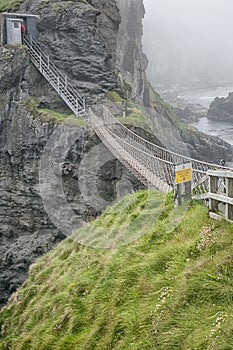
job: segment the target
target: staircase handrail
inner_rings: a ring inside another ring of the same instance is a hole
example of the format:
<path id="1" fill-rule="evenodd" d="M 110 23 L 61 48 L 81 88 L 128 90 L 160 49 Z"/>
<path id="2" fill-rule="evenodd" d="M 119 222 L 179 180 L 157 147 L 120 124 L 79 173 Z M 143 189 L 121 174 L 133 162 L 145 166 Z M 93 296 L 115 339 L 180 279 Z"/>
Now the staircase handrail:
<path id="1" fill-rule="evenodd" d="M 72 95 L 72 97 L 76 103 L 80 110 L 83 109 L 85 110 L 85 101 L 81 96 L 73 87 L 68 78 L 61 73 L 55 65 L 50 59 L 49 56 L 45 55 L 38 44 L 32 39 L 27 39 L 29 38 L 25 37 L 24 42 L 28 48 L 28 49 L 32 51 L 31 54 L 31 58 L 37 61 L 38 67 L 40 64 L 42 68 L 46 69 L 52 74 L 56 77 L 58 83 L 61 91 L 65 93 L 66 91 Z"/>

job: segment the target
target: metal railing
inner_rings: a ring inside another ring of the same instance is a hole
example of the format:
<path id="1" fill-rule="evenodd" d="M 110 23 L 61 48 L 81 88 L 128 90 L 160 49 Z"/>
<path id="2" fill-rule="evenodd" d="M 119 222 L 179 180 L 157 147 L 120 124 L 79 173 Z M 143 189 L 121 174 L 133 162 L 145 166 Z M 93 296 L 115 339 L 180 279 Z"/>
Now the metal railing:
<path id="1" fill-rule="evenodd" d="M 51 61 L 49 56 L 45 55 L 38 44 L 33 40 L 26 37 L 24 39 L 24 43 L 27 47 L 31 60 L 36 67 L 40 72 L 46 79 L 76 116 L 86 117 L 86 111 L 85 100 L 73 87 L 66 76 L 61 73 L 55 65 Z"/>
<path id="2" fill-rule="evenodd" d="M 215 219 L 219 219 L 224 218 L 228 220 L 233 221 L 233 173 L 226 170 L 209 170 L 207 174 L 209 177 L 209 191 L 208 195 L 209 201 L 209 216 Z"/>

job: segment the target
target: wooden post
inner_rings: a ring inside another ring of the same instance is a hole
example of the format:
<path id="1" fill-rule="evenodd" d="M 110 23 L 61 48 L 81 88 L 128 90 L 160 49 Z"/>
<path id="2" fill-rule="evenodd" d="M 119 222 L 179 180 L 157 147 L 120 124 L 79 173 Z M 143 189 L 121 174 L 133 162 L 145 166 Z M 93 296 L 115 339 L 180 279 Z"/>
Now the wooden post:
<path id="1" fill-rule="evenodd" d="M 233 198 L 233 178 L 227 178 L 226 181 L 226 196 L 232 198 Z M 233 205 L 232 205 L 228 203 L 226 203 L 226 219 L 228 219 L 232 220 L 233 218 Z"/>
<path id="2" fill-rule="evenodd" d="M 122 116 L 125 117 L 127 116 L 127 103 L 128 102 L 124 101 L 122 103 Z"/>
<path id="3" fill-rule="evenodd" d="M 182 201 L 181 188 L 181 184 L 177 184 L 176 186 L 175 184 L 174 200 L 174 206 L 175 208 L 182 205 Z"/>
<path id="4" fill-rule="evenodd" d="M 183 204 L 183 201 L 187 201 L 191 200 L 192 196 L 192 166 L 191 162 L 189 163 L 177 165 L 175 167 L 175 177 L 174 181 L 175 195 L 174 202 L 175 200 L 175 208 Z"/>
<path id="5" fill-rule="evenodd" d="M 209 190 L 210 193 L 217 193 L 218 187 L 218 180 L 217 176 L 211 176 L 210 174 L 209 187 L 210 187 Z M 212 211 L 216 210 L 217 208 L 218 210 L 218 201 L 213 199 L 210 199 L 209 204 L 209 209 Z"/>
<path id="6" fill-rule="evenodd" d="M 185 183 L 184 184 L 185 189 L 184 194 L 184 200 L 188 201 L 191 200 L 192 196 L 192 181 L 189 181 Z"/>

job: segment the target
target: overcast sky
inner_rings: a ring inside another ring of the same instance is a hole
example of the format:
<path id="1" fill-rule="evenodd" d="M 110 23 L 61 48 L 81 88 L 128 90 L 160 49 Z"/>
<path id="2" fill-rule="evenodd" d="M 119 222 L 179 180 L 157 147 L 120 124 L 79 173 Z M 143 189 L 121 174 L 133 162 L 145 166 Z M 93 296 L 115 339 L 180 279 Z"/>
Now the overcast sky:
<path id="1" fill-rule="evenodd" d="M 148 55 L 150 62 L 149 72 L 154 80 L 169 79 L 173 81 L 181 79 L 192 79 L 196 78 L 205 79 L 233 80 L 233 0 L 144 0 L 146 11 L 144 22 L 144 50 Z"/>

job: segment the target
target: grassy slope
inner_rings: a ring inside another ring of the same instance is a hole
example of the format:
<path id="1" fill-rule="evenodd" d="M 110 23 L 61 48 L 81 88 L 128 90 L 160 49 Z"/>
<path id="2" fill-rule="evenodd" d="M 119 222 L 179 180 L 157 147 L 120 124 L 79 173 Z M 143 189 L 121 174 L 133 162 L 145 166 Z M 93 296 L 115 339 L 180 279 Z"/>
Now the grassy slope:
<path id="1" fill-rule="evenodd" d="M 0 349 L 44 349 L 101 349 L 164 349 L 204 350 L 208 349 L 229 350 L 233 348 L 233 276 L 232 225 L 223 222 L 217 223 L 208 219 L 207 210 L 201 203 L 192 203 L 182 222 L 174 230 L 168 230 L 169 216 L 173 210 L 171 196 L 167 198 L 165 205 L 162 205 L 162 197 L 155 192 L 150 192 L 150 197 L 146 191 L 137 193 L 133 201 L 131 196 L 116 205 L 118 214 L 113 210 L 108 211 L 92 224 L 95 228 L 104 227 L 110 230 L 130 230 L 130 226 L 137 217 L 145 223 L 159 215 L 159 220 L 155 219 L 152 225 L 145 225 L 144 235 L 138 241 L 117 249 L 107 250 L 82 247 L 76 243 L 74 237 L 68 238 L 47 255 L 39 259 L 37 263 L 31 267 L 30 276 L 26 282 L 11 299 L 7 306 L 1 312 L 2 335 L 0 342 Z"/>
<path id="2" fill-rule="evenodd" d="M 8 11 L 11 10 L 9 11 L 14 11 L 18 9 L 20 4 L 25 0 L 1 0 L 0 3 L 0 12 Z"/>

